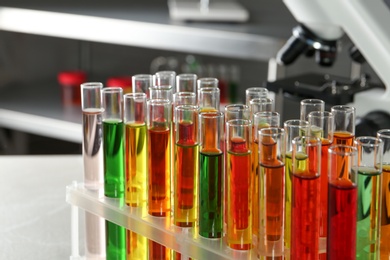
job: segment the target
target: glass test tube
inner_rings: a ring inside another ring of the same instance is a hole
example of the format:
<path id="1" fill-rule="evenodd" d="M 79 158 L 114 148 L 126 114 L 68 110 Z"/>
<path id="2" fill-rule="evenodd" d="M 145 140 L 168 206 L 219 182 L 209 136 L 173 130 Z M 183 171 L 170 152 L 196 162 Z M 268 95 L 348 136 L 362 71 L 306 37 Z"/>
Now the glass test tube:
<path id="1" fill-rule="evenodd" d="M 308 116 L 310 112 L 317 111 L 323 112 L 325 108 L 325 103 L 323 100 L 317 99 L 302 99 L 300 103 L 300 119 L 303 120 L 308 120 Z"/>
<path id="2" fill-rule="evenodd" d="M 227 243 L 230 248 L 241 250 L 248 250 L 252 248 L 252 214 L 250 214 L 252 208 L 251 191 L 251 153 L 252 125 L 250 120 L 238 119 L 230 120 L 226 123 L 227 167 L 226 171 L 227 179 L 227 187 L 226 194 L 228 198 L 227 203 L 227 232 Z"/>
<path id="3" fill-rule="evenodd" d="M 260 169 L 259 202 L 260 207 L 259 212 L 259 216 L 258 253 L 261 259 L 265 258 L 270 259 L 279 259 L 283 256 L 284 250 L 283 237 L 284 239 L 284 195 L 285 165 L 284 161 L 285 153 L 285 144 L 284 128 L 260 128 L 259 135 L 259 165 Z"/>
<path id="4" fill-rule="evenodd" d="M 123 90 L 119 87 L 111 87 L 102 89 L 103 110 L 103 140 L 104 162 L 104 193 L 107 197 L 119 199 L 121 205 L 124 201 L 125 180 L 124 157 L 124 131 L 122 106 Z M 107 259 L 126 259 L 126 229 L 116 224 L 106 220 L 106 251 Z"/>
<path id="5" fill-rule="evenodd" d="M 205 112 L 209 111 L 212 112 L 216 112 L 220 110 L 220 92 L 219 88 L 215 87 L 204 87 L 200 89 L 199 88 L 198 97 L 198 105 L 200 109 L 200 112 Z"/>
<path id="6" fill-rule="evenodd" d="M 379 254 L 380 215 L 381 203 L 382 169 L 382 164 L 383 144 L 382 140 L 375 137 L 367 136 L 363 136 L 355 138 L 355 147 L 357 148 L 358 158 L 358 191 L 357 234 L 356 259 L 379 259 L 380 253 Z"/>
<path id="7" fill-rule="evenodd" d="M 321 140 L 316 137 L 302 137 L 293 138 L 292 167 L 292 200 L 291 223 L 291 250 L 290 254 L 292 260 L 311 259 L 319 259 L 319 240 L 320 208 L 318 206 L 320 202 L 320 188 Z"/>
<path id="8" fill-rule="evenodd" d="M 224 133 L 224 114 L 221 112 L 204 112 L 199 115 L 200 148 L 199 163 L 200 161 L 199 178 L 199 212 L 198 217 L 199 235 L 208 238 L 218 238 L 222 237 L 223 229 L 223 189 L 224 177 L 223 156 L 223 152 L 221 148 L 221 140 Z"/>
<path id="9" fill-rule="evenodd" d="M 332 145 L 329 149 L 328 196 L 328 226 L 327 249 L 327 255 L 328 259 L 356 259 L 356 240 L 357 206 L 357 150 L 354 146 L 338 145 Z"/>
<path id="10" fill-rule="evenodd" d="M 293 149 L 292 145 L 292 141 L 295 137 L 307 135 L 309 127 L 309 122 L 307 121 L 296 119 L 291 119 L 284 122 L 285 140 L 285 200 L 285 210 L 284 239 L 284 243 L 286 251 L 286 255 L 288 256 L 291 245 L 291 218 L 292 196 L 292 153 Z"/>
<path id="11" fill-rule="evenodd" d="M 149 88 L 149 93 L 150 99 L 167 99 L 172 102 L 173 100 L 173 87 L 170 85 L 164 85 L 160 86 L 153 86 Z"/>
<path id="12" fill-rule="evenodd" d="M 273 99 L 269 98 L 252 98 L 249 102 L 250 113 L 251 115 L 252 121 L 253 119 L 253 115 L 258 112 L 267 111 L 274 111 L 274 109 L 275 103 Z"/>
<path id="13" fill-rule="evenodd" d="M 260 174 L 259 165 L 259 130 L 263 128 L 272 127 L 279 127 L 280 123 L 280 117 L 279 113 L 275 112 L 263 111 L 265 112 L 259 112 L 254 115 L 253 123 L 253 127 L 252 158 L 252 231 L 254 239 L 257 241 L 257 237 L 259 230 L 259 172 Z"/>
<path id="14" fill-rule="evenodd" d="M 319 229 L 320 243 L 320 259 L 326 259 L 326 253 L 325 251 L 326 245 L 328 215 L 328 167 L 329 157 L 328 148 L 332 145 L 333 141 L 333 134 L 334 128 L 333 123 L 334 121 L 332 113 L 327 111 L 314 111 L 309 113 L 308 118 L 309 126 L 309 136 L 317 137 L 321 139 L 321 162 L 320 189 L 321 193 L 320 198 L 320 225 Z"/>
<path id="15" fill-rule="evenodd" d="M 342 105 L 332 106 L 331 110 L 334 120 L 334 137 L 333 144 L 335 145 L 340 144 L 349 146 L 353 146 L 355 135 L 355 125 L 356 109 L 351 106 Z"/>
<path id="16" fill-rule="evenodd" d="M 199 159 L 198 125 L 198 106 L 183 105 L 175 108 L 175 123 L 176 127 L 175 146 L 175 152 L 174 191 L 174 211 L 173 209 L 174 224 L 183 227 L 193 227 L 196 220 L 198 205 L 198 193 L 197 189 L 198 185 Z"/>
<path id="17" fill-rule="evenodd" d="M 145 93 L 130 93 L 124 95 L 124 112 L 125 136 L 126 174 L 126 186 L 125 201 L 127 205 L 136 207 L 141 205 L 146 202 L 147 194 L 147 174 L 148 170 L 147 165 L 147 140 L 146 136 L 147 130 L 146 123 L 147 111 L 146 104 L 147 98 Z"/>
<path id="18" fill-rule="evenodd" d="M 197 74 L 187 73 L 185 74 L 180 74 L 176 76 L 176 93 L 179 92 L 189 92 L 196 93 L 197 79 Z"/>
<path id="19" fill-rule="evenodd" d="M 213 77 L 207 77 L 203 78 L 199 78 L 197 81 L 197 89 L 198 91 L 203 88 L 206 87 L 214 87 L 218 88 L 219 84 L 218 86 L 219 82 L 218 79 Z"/>
<path id="20" fill-rule="evenodd" d="M 170 206 L 170 198 L 171 152 L 171 142 L 170 138 L 171 124 L 171 116 L 172 106 L 170 101 L 166 99 L 152 99 L 147 102 L 148 118 L 147 116 L 148 139 L 148 168 L 149 172 L 148 179 L 148 211 L 150 215 L 161 217 L 165 217 L 169 214 Z"/>
<path id="21" fill-rule="evenodd" d="M 146 119 L 147 114 L 146 105 L 147 97 L 145 93 L 130 93 L 124 95 L 124 113 L 125 135 L 125 168 L 126 172 L 125 193 L 125 201 L 127 205 L 135 207 L 146 205 L 147 191 L 147 175 L 148 171 L 147 166 L 147 143 L 146 132 L 147 134 Z M 146 237 L 140 235 L 127 229 L 126 233 L 127 245 L 127 259 L 147 259 L 147 245 L 148 245 Z"/>
<path id="22" fill-rule="evenodd" d="M 255 98 L 267 98 L 268 96 L 268 89 L 267 89 L 263 87 L 251 87 L 246 89 L 246 100 L 245 104 L 249 106 L 250 106 L 250 100 L 254 99 Z"/>
<path id="23" fill-rule="evenodd" d="M 250 119 L 250 115 L 249 106 L 242 104 L 230 104 L 225 106 L 225 114 L 226 122 L 227 122 L 234 119 L 243 119 L 248 120 Z"/>
<path id="24" fill-rule="evenodd" d="M 177 92 L 173 94 L 173 106 L 176 107 L 180 105 L 196 105 L 196 93 L 190 92 Z"/>
<path id="25" fill-rule="evenodd" d="M 132 92 L 135 93 L 146 93 L 148 100 L 150 96 L 149 93 L 149 88 L 153 86 L 153 76 L 150 74 L 137 74 L 132 76 Z"/>
<path id="26" fill-rule="evenodd" d="M 91 190 L 102 190 L 104 181 L 103 147 L 102 141 L 103 135 L 102 116 L 101 89 L 103 88 L 103 84 L 99 82 L 89 82 L 81 84 L 81 98 L 83 121 L 82 120 L 83 136 L 82 149 L 84 168 L 84 188 Z M 105 257 L 105 221 L 104 219 L 85 210 L 85 255 L 88 257 L 94 257 L 98 258 Z"/>
<path id="27" fill-rule="evenodd" d="M 380 259 L 390 259 L 390 205 L 390 129 L 382 129 L 377 132 L 377 138 L 380 138 L 383 142 L 382 172 L 382 182 L 381 203 L 380 207 L 381 209 L 381 214 L 380 243 Z"/>
<path id="28" fill-rule="evenodd" d="M 156 72 L 153 76 L 153 85 L 156 86 L 171 86 L 172 88 L 172 92 L 175 92 L 176 86 L 176 72 L 167 70 L 168 71 L 160 71 Z"/>

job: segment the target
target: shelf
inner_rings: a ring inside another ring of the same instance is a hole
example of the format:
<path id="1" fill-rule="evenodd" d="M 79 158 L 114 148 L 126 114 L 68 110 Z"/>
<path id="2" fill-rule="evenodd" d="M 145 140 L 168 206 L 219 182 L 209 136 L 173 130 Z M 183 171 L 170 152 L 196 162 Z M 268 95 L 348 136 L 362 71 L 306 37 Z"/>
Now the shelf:
<path id="1" fill-rule="evenodd" d="M 170 19 L 167 1 L 121 1 L 109 2 L 100 0 L 92 1 L 82 1 L 70 4 L 66 1 L 50 1 L 46 0 L 28 1 L 22 1 L 4 0 L 0 5 L 0 30 L 91 41 L 165 50 L 217 56 L 222 57 L 266 61 L 274 56 L 291 34 L 291 29 L 295 21 L 282 3 L 272 3 L 278 1 L 272 1 L 259 4 L 248 1 L 251 19 L 245 23 L 179 22 Z"/>
<path id="2" fill-rule="evenodd" d="M 25 132 L 77 143 L 82 143 L 82 113 L 80 107 L 66 107 L 62 106 L 60 88 L 56 81 L 43 81 L 41 82 L 35 82 L 28 86 L 21 84 L 10 84 L 2 87 L 0 94 L 0 127 L 8 128 L 18 130 Z"/>
<path id="3" fill-rule="evenodd" d="M 121 205 L 117 199 L 106 198 L 102 194 L 84 189 L 82 183 L 75 183 L 66 187 L 66 201 L 71 204 L 97 215 L 146 237 L 178 252 L 195 259 L 212 259 L 217 260 L 240 259 L 244 260 L 257 259 L 255 250 L 245 251 L 239 251 L 228 248 L 222 239 L 207 239 L 197 235 L 193 228 L 182 228 L 172 225 L 170 217 L 162 218 L 155 217 L 148 215 L 146 207 L 129 207 L 125 205 Z"/>

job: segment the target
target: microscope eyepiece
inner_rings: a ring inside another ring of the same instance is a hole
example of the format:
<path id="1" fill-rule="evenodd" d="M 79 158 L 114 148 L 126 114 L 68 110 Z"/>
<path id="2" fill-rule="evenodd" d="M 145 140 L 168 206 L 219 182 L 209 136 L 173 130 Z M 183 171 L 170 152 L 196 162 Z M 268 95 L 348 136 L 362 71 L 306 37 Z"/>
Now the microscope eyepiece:
<path id="1" fill-rule="evenodd" d="M 308 58 L 315 54 L 315 59 L 318 64 L 322 66 L 329 66 L 333 65 L 337 55 L 337 41 L 329 41 L 323 40 L 318 37 L 304 25 L 301 24 L 293 28 L 293 32 L 291 36 L 286 43 L 279 51 L 276 58 L 278 63 L 284 65 L 288 65 L 294 62 L 301 54 L 305 54 Z"/>

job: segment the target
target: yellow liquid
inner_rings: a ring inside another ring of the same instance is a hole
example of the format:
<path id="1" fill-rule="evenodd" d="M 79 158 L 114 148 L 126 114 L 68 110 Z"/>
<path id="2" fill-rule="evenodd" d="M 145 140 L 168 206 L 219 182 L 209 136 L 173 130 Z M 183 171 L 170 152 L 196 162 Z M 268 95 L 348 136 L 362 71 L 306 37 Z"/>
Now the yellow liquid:
<path id="1" fill-rule="evenodd" d="M 127 230 L 127 259 L 147 260 L 148 258 L 148 242 L 147 238 L 129 230 Z"/>
<path id="2" fill-rule="evenodd" d="M 290 249 L 291 247 L 291 219 L 292 187 L 292 156 L 291 152 L 287 152 L 285 156 L 285 210 L 285 216 L 284 237 L 284 244 L 286 249 Z"/>
<path id="3" fill-rule="evenodd" d="M 126 186 L 125 201 L 127 205 L 134 206 L 140 206 L 141 204 L 146 202 L 147 194 L 147 173 L 148 169 L 147 162 L 147 142 L 146 134 L 147 129 L 145 124 L 126 124 L 125 129 L 126 134 L 125 149 L 126 175 Z"/>

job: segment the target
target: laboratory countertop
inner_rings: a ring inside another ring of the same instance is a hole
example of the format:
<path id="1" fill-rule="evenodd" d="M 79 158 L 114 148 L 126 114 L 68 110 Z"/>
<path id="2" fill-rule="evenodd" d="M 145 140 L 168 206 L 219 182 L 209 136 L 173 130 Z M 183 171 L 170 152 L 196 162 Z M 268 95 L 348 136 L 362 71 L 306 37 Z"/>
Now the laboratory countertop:
<path id="1" fill-rule="evenodd" d="M 66 203 L 65 196 L 66 196 L 65 187 L 74 181 L 81 181 L 83 164 L 81 155 L 48 155 L 44 156 L 0 156 L 0 174 L 1 178 L 0 187 L 0 259 L 14 260 L 27 259 L 51 260 L 56 259 L 68 259 L 71 254 L 71 214 L 70 205 Z"/>

